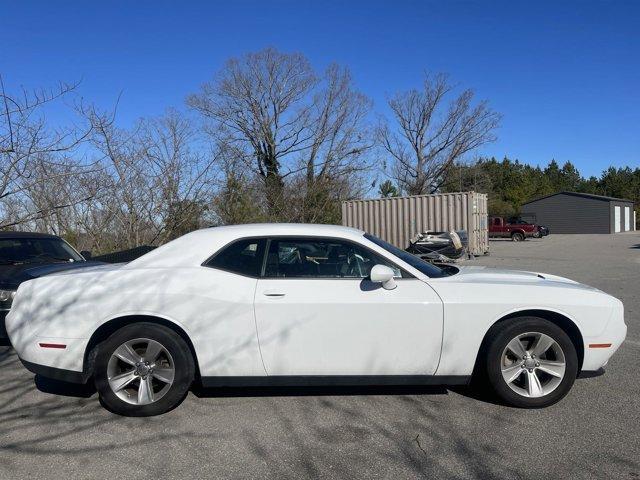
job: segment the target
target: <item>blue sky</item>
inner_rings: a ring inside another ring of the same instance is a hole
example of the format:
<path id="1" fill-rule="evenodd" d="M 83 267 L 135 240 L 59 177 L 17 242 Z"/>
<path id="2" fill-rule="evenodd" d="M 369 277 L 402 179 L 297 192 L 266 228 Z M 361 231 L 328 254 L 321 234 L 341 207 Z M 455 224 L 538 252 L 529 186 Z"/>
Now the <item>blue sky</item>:
<path id="1" fill-rule="evenodd" d="M 304 53 L 318 69 L 333 61 L 350 66 L 358 88 L 373 99 L 377 110 L 385 113 L 385 97 L 397 90 L 418 86 L 424 71 L 446 72 L 463 87 L 469 87 L 504 115 L 498 142 L 480 149 L 477 154 L 513 157 L 532 164 L 545 164 L 552 158 L 573 161 L 585 175 L 599 174 L 606 166 L 640 165 L 640 1 L 519 2 L 397 1 L 260 1 L 216 2 L 114 2 L 30 1 L 0 3 L 0 71 L 9 86 L 41 87 L 54 85 L 57 81 L 82 79 L 81 94 L 104 107 L 112 106 L 120 92 L 119 120 L 126 126 L 139 117 L 160 114 L 169 106 L 183 106 L 184 98 L 221 67 L 227 58 L 269 46 Z"/>

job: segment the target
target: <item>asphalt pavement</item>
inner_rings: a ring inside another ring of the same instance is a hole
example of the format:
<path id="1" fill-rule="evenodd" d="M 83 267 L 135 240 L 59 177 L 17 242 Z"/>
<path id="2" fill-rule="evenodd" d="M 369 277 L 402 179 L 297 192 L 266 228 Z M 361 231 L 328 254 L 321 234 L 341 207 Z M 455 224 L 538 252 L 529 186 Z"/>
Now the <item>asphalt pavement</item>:
<path id="1" fill-rule="evenodd" d="M 424 388 L 335 388 L 248 390 L 210 390 L 190 394 L 182 405 L 164 416 L 143 419 L 118 417 L 103 409 L 92 391 L 37 379 L 23 368 L 10 347 L 0 347 L 0 478 L 134 478 L 138 480 L 165 478 L 499 478 L 511 479 L 582 478 L 640 479 L 640 232 L 615 235 L 553 235 L 520 243 L 498 240 L 491 242 L 491 254 L 465 263 L 556 273 L 595 286 L 623 300 L 628 331 L 627 341 L 609 363 L 604 376 L 578 380 L 570 394 L 560 403 L 542 410 L 520 410 L 496 404 L 466 389 Z"/>

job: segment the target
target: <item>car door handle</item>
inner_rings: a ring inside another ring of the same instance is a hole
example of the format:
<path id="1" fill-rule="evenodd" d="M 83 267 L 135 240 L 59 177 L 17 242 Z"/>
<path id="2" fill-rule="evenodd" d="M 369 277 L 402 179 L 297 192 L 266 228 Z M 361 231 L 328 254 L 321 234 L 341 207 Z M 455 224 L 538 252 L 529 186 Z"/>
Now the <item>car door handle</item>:
<path id="1" fill-rule="evenodd" d="M 276 298 L 285 296 L 285 293 L 274 291 L 266 291 L 262 293 L 265 295 L 263 296 L 272 297 L 276 297 Z"/>

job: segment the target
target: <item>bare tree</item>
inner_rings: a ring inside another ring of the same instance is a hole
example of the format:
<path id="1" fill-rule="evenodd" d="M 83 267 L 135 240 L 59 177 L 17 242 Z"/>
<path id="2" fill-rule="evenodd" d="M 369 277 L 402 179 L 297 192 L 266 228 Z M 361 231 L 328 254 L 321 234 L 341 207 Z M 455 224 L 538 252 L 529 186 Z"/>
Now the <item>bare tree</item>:
<path id="1" fill-rule="evenodd" d="M 176 111 L 170 110 L 161 118 L 141 120 L 132 130 L 119 129 L 114 125 L 113 116 L 93 110 L 88 114 L 94 130 L 91 139 L 92 144 L 101 157 L 102 168 L 94 183 L 100 186 L 100 191 L 88 209 L 82 212 L 82 230 L 109 249 L 134 247 L 145 244 L 160 244 L 199 226 L 200 214 L 210 199 L 214 186 L 215 166 L 218 160 L 215 154 L 205 153 L 199 149 L 196 134 L 188 119 Z M 105 229 L 112 234 L 104 236 Z"/>
<path id="2" fill-rule="evenodd" d="M 365 118 L 370 106 L 369 101 L 354 89 L 348 69 L 330 66 L 323 76 L 316 74 L 305 57 L 299 54 L 285 54 L 271 48 L 236 59 L 231 59 L 214 80 L 203 85 L 200 92 L 188 97 L 187 103 L 210 121 L 209 130 L 218 140 L 232 147 L 251 172 L 262 180 L 267 217 L 274 220 L 292 220 L 292 203 L 288 197 L 293 184 L 299 185 L 298 176 L 306 178 L 302 192 L 313 192 L 331 177 L 337 177 L 365 168 L 362 153 L 372 145 L 366 137 Z M 237 168 L 241 162 L 235 162 Z"/>
<path id="3" fill-rule="evenodd" d="M 301 54 L 283 54 L 273 49 L 269 49 L 256 53 L 251 53 L 239 59 L 230 59 L 214 81 L 204 84 L 200 93 L 188 97 L 188 104 L 206 117 L 214 121 L 217 132 L 225 136 L 225 141 L 238 145 L 250 160 L 253 170 L 263 178 L 267 194 L 268 209 L 275 217 L 279 213 L 283 184 L 281 166 L 284 157 L 305 148 L 309 133 L 305 131 L 308 123 L 309 108 L 302 103 L 317 81 L 309 62 Z"/>
<path id="4" fill-rule="evenodd" d="M 495 131 L 499 124 L 501 116 L 490 108 L 484 100 L 472 106 L 473 94 L 472 90 L 465 90 L 451 101 L 446 102 L 453 89 L 446 75 L 440 74 L 435 76 L 426 76 L 421 90 L 412 90 L 394 95 L 388 102 L 393 115 L 394 127 L 384 124 L 379 128 L 379 139 L 385 151 L 393 158 L 392 175 L 402 190 L 410 195 L 433 193 L 439 189 L 447 169 L 468 152 L 482 145 L 495 140 Z"/>
<path id="5" fill-rule="evenodd" d="M 306 193 L 302 202 L 303 210 L 298 217 L 300 221 L 314 223 L 320 221 L 329 207 L 328 203 L 336 203 L 355 194 L 354 189 L 362 180 L 359 175 L 371 167 L 369 159 L 365 154 L 371 149 L 374 143 L 366 125 L 366 118 L 371 108 L 371 101 L 365 96 L 354 89 L 350 73 L 347 69 L 334 64 L 327 69 L 321 83 L 321 89 L 314 97 L 311 109 L 309 128 L 312 134 L 308 150 L 304 151 L 302 157 L 305 173 L 305 181 L 301 189 Z M 340 218 L 333 215 L 330 221 L 339 222 Z"/>
<path id="6" fill-rule="evenodd" d="M 371 103 L 369 99 L 354 89 L 349 70 L 334 64 L 328 68 L 323 79 L 322 88 L 313 100 L 309 124 L 311 135 L 308 151 L 304 155 L 307 183 L 311 183 L 328 175 L 341 175 L 368 168 L 361 155 L 373 145 L 365 127 L 365 119 L 371 108 Z"/>
<path id="7" fill-rule="evenodd" d="M 77 84 L 60 84 L 56 89 L 31 91 L 23 90 L 18 94 L 10 94 L 6 91 L 2 76 L 0 76 L 0 228 L 7 228 L 35 221 L 83 200 L 76 195 L 65 196 L 59 187 L 73 176 L 91 168 L 91 165 L 75 160 L 70 155 L 89 135 L 91 130 L 90 125 L 79 125 L 75 123 L 67 126 L 52 128 L 45 116 L 46 107 L 53 102 L 60 101 L 69 96 L 76 90 Z M 45 185 L 49 187 L 50 194 L 44 194 Z"/>
<path id="8" fill-rule="evenodd" d="M 194 229 L 199 228 L 199 219 L 206 205 L 210 200 L 217 179 L 220 160 L 220 151 L 207 151 L 199 147 L 198 136 L 189 119 L 175 110 L 171 109 L 161 118 L 144 121 L 141 126 L 141 147 L 144 152 L 145 169 L 149 183 L 150 198 L 153 209 L 148 216 L 157 226 L 157 234 L 149 241 L 153 244 L 161 243 Z"/>

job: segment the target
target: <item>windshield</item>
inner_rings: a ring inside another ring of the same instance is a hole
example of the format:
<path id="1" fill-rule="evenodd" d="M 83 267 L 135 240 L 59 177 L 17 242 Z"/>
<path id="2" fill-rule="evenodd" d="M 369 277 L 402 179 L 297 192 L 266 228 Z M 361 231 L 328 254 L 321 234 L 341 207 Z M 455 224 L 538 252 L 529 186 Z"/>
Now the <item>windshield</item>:
<path id="1" fill-rule="evenodd" d="M 379 246 L 383 248 L 426 275 L 433 278 L 447 276 L 451 275 L 442 269 L 421 259 L 420 258 L 401 249 L 379 238 L 367 233 L 364 237 Z"/>
<path id="2" fill-rule="evenodd" d="M 74 249 L 61 239 L 57 238 L 12 238 L 8 239 L 0 239 L 0 264 L 6 264 L 29 263 L 45 263 L 62 262 L 83 261 L 83 259 Z"/>

